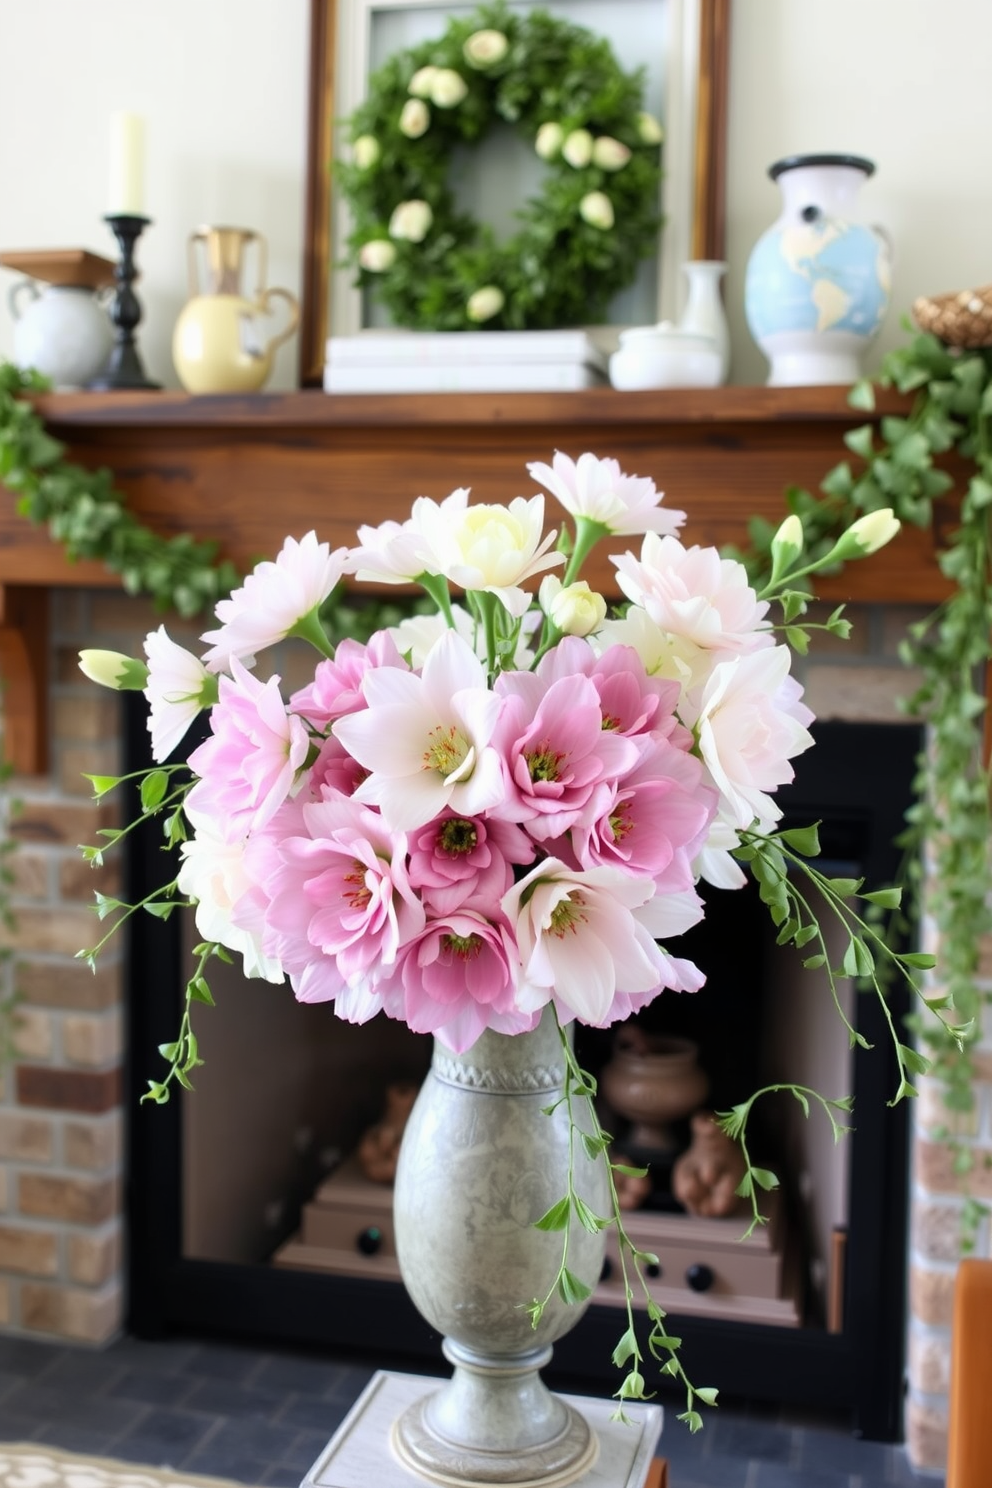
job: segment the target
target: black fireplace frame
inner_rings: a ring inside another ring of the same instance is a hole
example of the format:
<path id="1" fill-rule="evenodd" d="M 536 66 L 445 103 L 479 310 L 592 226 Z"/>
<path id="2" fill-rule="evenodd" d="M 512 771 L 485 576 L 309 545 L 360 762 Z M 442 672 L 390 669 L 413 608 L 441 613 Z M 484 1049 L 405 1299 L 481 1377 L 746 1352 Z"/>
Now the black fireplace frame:
<path id="1" fill-rule="evenodd" d="M 401 1285 L 259 1265 L 228 1264 L 183 1256 L 181 1204 L 182 1098 L 176 1096 L 164 1107 L 140 1099 L 160 1064 L 157 1047 L 175 1036 L 183 977 L 178 917 L 166 923 L 141 915 L 133 920 L 128 950 L 126 1110 L 127 1120 L 128 1329 L 139 1338 L 182 1333 L 304 1348 L 427 1373 L 444 1371 L 439 1338 L 418 1315 Z M 909 1124 L 906 1103 L 887 1107 L 898 1083 L 884 1015 L 874 997 L 857 997 L 857 1026 L 874 1048 L 854 1051 L 855 1130 L 850 1137 L 850 1194 L 843 1329 L 838 1334 L 811 1327 L 788 1328 L 670 1315 L 671 1330 L 684 1336 L 682 1355 L 689 1378 L 720 1386 L 723 1396 L 849 1412 L 854 1434 L 885 1442 L 902 1439 Z M 923 738 L 915 725 L 829 723 L 815 726 L 818 746 L 797 761 L 797 781 L 779 796 L 790 821 L 856 821 L 863 836 L 858 869 L 874 887 L 893 881 L 901 859 L 895 840 L 902 829 Z M 615 1308 L 594 1305 L 571 1334 L 557 1344 L 550 1382 L 587 1393 L 617 1388 L 609 1360 L 618 1332 Z M 162 878 L 162 857 L 157 833 L 136 836 L 127 871 L 133 896 L 147 892 Z M 124 710 L 129 770 L 148 760 L 141 699 Z M 895 987 L 889 1004 L 897 1022 L 909 1008 L 904 988 Z"/>

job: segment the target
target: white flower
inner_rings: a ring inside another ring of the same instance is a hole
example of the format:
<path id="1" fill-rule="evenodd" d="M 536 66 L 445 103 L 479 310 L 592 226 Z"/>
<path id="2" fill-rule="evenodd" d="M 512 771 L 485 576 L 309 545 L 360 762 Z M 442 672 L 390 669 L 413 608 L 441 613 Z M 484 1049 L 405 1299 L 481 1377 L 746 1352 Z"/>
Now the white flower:
<path id="1" fill-rule="evenodd" d="M 360 266 L 370 272 L 379 273 L 388 271 L 395 264 L 396 250 L 394 244 L 387 239 L 374 239 L 368 241 L 361 246 L 358 256 L 358 261 Z"/>
<path id="2" fill-rule="evenodd" d="M 466 313 L 469 319 L 477 323 L 491 319 L 501 311 L 505 302 L 503 291 L 494 285 L 487 285 L 475 291 L 469 298 L 466 304 Z"/>
<path id="3" fill-rule="evenodd" d="M 89 680 L 116 690 L 143 690 L 147 678 L 147 667 L 141 662 L 124 654 L 109 650 L 95 649 L 84 649 L 78 653 L 80 669 Z"/>
<path id="4" fill-rule="evenodd" d="M 526 467 L 532 478 L 547 489 L 573 517 L 595 521 L 613 535 L 639 535 L 649 531 L 673 535 L 686 519 L 685 511 L 660 508 L 663 496 L 650 478 L 625 475 L 615 458 L 598 458 L 587 451 L 576 461 L 556 450 L 551 467 L 542 462 L 532 462 Z"/>
<path id="5" fill-rule="evenodd" d="M 476 69 L 485 69 L 501 61 L 508 51 L 509 43 L 505 33 L 495 29 L 482 29 L 473 33 L 464 43 L 463 53 L 467 62 Z"/>
<path id="6" fill-rule="evenodd" d="M 593 647 L 600 656 L 612 646 L 629 646 L 638 654 L 648 675 L 676 682 L 680 685 L 683 695 L 692 687 L 701 686 L 709 676 L 714 665 L 713 652 L 699 646 L 687 637 L 674 634 L 663 628 L 638 605 L 631 605 L 622 619 L 607 619 L 592 639 Z"/>
<path id="7" fill-rule="evenodd" d="M 557 629 L 564 634 L 584 637 L 598 629 L 605 618 L 607 606 L 604 597 L 591 590 L 586 581 L 578 581 L 564 588 L 557 576 L 548 574 L 542 581 L 539 591 L 539 603 Z"/>
<path id="8" fill-rule="evenodd" d="M 152 755 L 155 762 L 162 762 L 172 753 L 204 706 L 209 706 L 217 701 L 217 682 L 198 657 L 170 639 L 163 625 L 146 636 L 144 648 L 148 661 L 148 675 L 144 693 L 149 705 L 148 730 L 151 736 Z"/>
<path id="9" fill-rule="evenodd" d="M 468 492 L 461 488 L 439 504 L 422 497 L 414 503 L 413 520 L 429 546 L 432 569 L 466 590 L 492 592 L 515 618 L 522 616 L 529 606 L 530 596 L 518 586 L 534 574 L 564 562 L 563 554 L 548 552 L 556 537 L 555 531 L 542 538 L 544 515 L 544 497 L 516 498 L 508 506 L 484 505 L 468 506 Z"/>
<path id="10" fill-rule="evenodd" d="M 430 97 L 435 106 L 442 108 L 452 108 L 461 103 L 467 94 L 468 87 L 463 77 L 453 69 L 443 68 L 436 70 L 431 83 Z"/>
<path id="11" fill-rule="evenodd" d="M 577 169 L 581 169 L 587 166 L 592 158 L 593 138 L 589 131 L 584 129 L 578 129 L 569 133 L 563 142 L 561 152 L 567 163 Z"/>
<path id="12" fill-rule="evenodd" d="M 408 85 L 408 93 L 417 98 L 429 98 L 435 77 L 438 70 L 436 66 L 426 64 L 414 73 Z"/>
<path id="13" fill-rule="evenodd" d="M 402 109 L 399 122 L 400 131 L 409 138 L 414 139 L 421 137 L 427 130 L 430 124 L 430 111 L 425 103 L 419 98 L 414 97 L 407 100 Z"/>
<path id="14" fill-rule="evenodd" d="M 400 203 L 393 211 L 389 225 L 389 232 L 392 237 L 418 243 L 425 238 L 433 222 L 433 213 L 429 203 L 419 199 L 412 199 Z"/>
<path id="15" fill-rule="evenodd" d="M 769 607 L 752 589 L 743 565 L 734 560 L 721 558 L 716 548 L 684 547 L 677 538 L 648 532 L 643 541 L 639 561 L 630 553 L 612 557 L 621 590 L 662 628 L 707 650 L 733 652 L 750 651 L 773 644 L 766 615 Z"/>
<path id="16" fill-rule="evenodd" d="M 333 732 L 346 749 L 369 773 L 352 798 L 377 806 L 390 831 L 413 831 L 448 809 L 469 816 L 491 809 L 503 799 L 505 792 L 500 755 L 490 743 L 500 711 L 500 700 L 488 689 L 485 668 L 465 641 L 448 629 L 430 650 L 420 675 L 389 666 L 367 671 L 362 684 L 368 707 L 336 721 Z"/>
<path id="17" fill-rule="evenodd" d="M 249 930 L 234 924 L 233 915 L 240 909 L 244 910 L 253 885 L 244 864 L 245 842 L 227 843 L 211 831 L 206 821 L 197 821 L 195 837 L 181 845 L 182 861 L 177 880 L 179 892 L 196 901 L 195 921 L 199 934 L 206 941 L 219 943 L 244 958 L 244 974 L 250 978 L 261 978 L 273 983 L 284 982 L 283 970 L 278 960 L 263 954 L 261 947 L 263 925 L 260 912 L 257 923 Z"/>
<path id="18" fill-rule="evenodd" d="M 375 137 L 369 134 L 364 134 L 355 139 L 352 146 L 353 159 L 356 166 L 362 170 L 367 170 L 379 160 L 381 153 L 379 142 Z"/>
<path id="19" fill-rule="evenodd" d="M 663 141 L 664 131 L 658 120 L 650 112 L 642 111 L 638 113 L 636 123 L 639 136 L 643 143 L 649 145 L 658 145 Z"/>
<path id="20" fill-rule="evenodd" d="M 591 226 L 604 231 L 611 229 L 614 224 L 615 218 L 613 206 L 610 199 L 604 192 L 595 191 L 586 194 L 579 203 L 579 211 L 584 220 Z"/>
<path id="21" fill-rule="evenodd" d="M 594 141 L 592 152 L 592 160 L 595 165 L 604 170 L 614 172 L 621 170 L 630 160 L 631 152 L 629 148 L 621 142 L 610 136 L 601 136 Z"/>
<path id="22" fill-rule="evenodd" d="M 536 135 L 534 148 L 536 152 L 542 159 L 550 160 L 556 157 L 561 151 L 564 139 L 564 132 L 561 124 L 555 121 L 548 121 L 540 126 Z"/>
<path id="23" fill-rule="evenodd" d="M 244 584 L 215 606 L 215 614 L 222 626 L 200 636 L 210 647 L 203 659 L 209 671 L 227 670 L 232 655 L 251 667 L 258 651 L 277 643 L 323 603 L 343 575 L 348 551 L 343 547 L 331 551 L 327 543 L 319 543 L 312 530 L 299 541 L 287 537 L 275 561 L 262 561 L 246 578 Z"/>
<path id="24" fill-rule="evenodd" d="M 360 582 L 409 583 L 427 570 L 428 552 L 411 519 L 401 524 L 389 519 L 375 527 L 360 525 L 357 533 L 361 546 L 349 550 L 346 562 L 346 572 L 353 573 Z"/>

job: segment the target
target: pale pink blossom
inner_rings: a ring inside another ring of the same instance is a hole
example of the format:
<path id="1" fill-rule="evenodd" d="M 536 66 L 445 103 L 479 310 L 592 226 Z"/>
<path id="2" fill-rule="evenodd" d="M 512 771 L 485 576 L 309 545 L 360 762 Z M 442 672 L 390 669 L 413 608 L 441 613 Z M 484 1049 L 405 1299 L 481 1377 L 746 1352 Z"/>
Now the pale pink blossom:
<path id="1" fill-rule="evenodd" d="M 319 543 L 313 530 L 298 541 L 289 536 L 275 561 L 261 561 L 236 591 L 215 605 L 215 615 L 221 623 L 220 628 L 204 633 L 201 639 L 211 645 L 203 657 L 210 671 L 228 671 L 231 657 L 238 657 L 248 666 L 253 665 L 257 652 L 281 641 L 328 597 L 345 572 L 346 548 L 331 551 L 328 543 Z"/>
<path id="2" fill-rule="evenodd" d="M 490 922 L 483 914 L 461 909 L 428 923 L 416 939 L 407 943 L 401 951 L 396 974 L 390 980 L 390 989 L 402 988 L 402 1009 L 396 1013 L 414 1032 L 432 1033 L 457 1053 L 471 1047 L 487 1028 L 509 1035 L 531 1030 L 538 1021 L 539 1013 L 522 1011 L 516 1004 L 516 947 L 505 925 Z M 387 998 L 387 1012 L 395 1005 L 392 998 Z"/>
<path id="3" fill-rule="evenodd" d="M 406 670 L 406 665 L 388 632 L 377 632 L 370 640 L 367 646 L 349 639 L 342 640 L 336 650 L 334 658 L 320 661 L 315 668 L 312 682 L 292 695 L 290 709 L 304 718 L 318 731 L 323 732 L 337 718 L 364 708 L 366 704 L 361 688 L 363 679 L 370 668 L 388 665 Z"/>
<path id="4" fill-rule="evenodd" d="M 375 527 L 363 525 L 358 528 L 359 546 L 349 550 L 346 562 L 346 572 L 353 573 L 358 581 L 397 584 L 412 582 L 428 569 L 429 553 L 427 546 L 411 518 L 401 523 L 388 519 Z"/>
<path id="5" fill-rule="evenodd" d="M 250 870 L 266 896 L 266 949 L 280 960 L 299 1000 L 308 1002 L 338 999 L 337 1013 L 359 1022 L 382 1006 L 375 994 L 376 976 L 393 965 L 401 946 L 421 932 L 425 921 L 424 911 L 409 882 L 405 864 L 407 843 L 404 834 L 390 831 L 376 813 L 351 800 L 333 799 L 305 804 L 301 811 L 302 829 L 298 835 L 262 834 L 254 845 Z"/>
<path id="6" fill-rule="evenodd" d="M 521 965 L 517 1004 L 523 1011 L 536 1011 L 552 1001 L 562 1023 L 575 1019 L 594 1026 L 605 1026 L 614 1021 L 631 996 L 647 1000 L 672 982 L 671 967 L 639 915 L 655 894 L 651 882 L 608 867 L 576 871 L 553 857 L 541 861 L 503 897 L 503 909 L 514 931 Z"/>
<path id="7" fill-rule="evenodd" d="M 427 543 L 431 554 L 431 569 L 463 589 L 494 593 L 514 618 L 524 614 L 531 597 L 519 586 L 535 574 L 564 562 L 563 554 L 548 551 L 555 541 L 555 531 L 543 536 L 544 497 L 516 498 L 507 506 L 468 504 L 468 491 L 460 488 L 439 504 L 423 496 L 414 503 L 413 521 Z"/>
<path id="8" fill-rule="evenodd" d="M 802 688 L 789 674 L 792 653 L 781 645 L 719 663 L 698 697 L 690 697 L 683 717 L 696 732 L 700 754 L 721 796 L 721 807 L 726 817 L 740 828 L 750 828 L 755 821 L 764 831 L 781 817 L 781 809 L 768 793 L 794 778 L 789 759 L 813 745 L 807 727 L 814 715 L 801 701 Z"/>
<path id="9" fill-rule="evenodd" d="M 359 800 L 378 806 L 387 825 L 396 831 L 413 831 L 446 810 L 472 817 L 497 805 L 505 793 L 500 756 L 491 742 L 502 704 L 487 687 L 485 669 L 463 639 L 450 629 L 435 643 L 420 674 L 386 666 L 367 673 L 362 687 L 369 707 L 340 719 L 333 727 L 337 737 L 370 774 L 355 793 Z"/>
<path id="10" fill-rule="evenodd" d="M 656 625 L 705 649 L 738 653 L 774 644 L 766 617 L 768 603 L 757 599 L 742 563 L 722 558 L 714 547 L 684 547 L 675 537 L 646 534 L 638 560 L 632 553 L 612 557 L 621 589 L 636 604 L 641 605 Z"/>
<path id="11" fill-rule="evenodd" d="M 204 940 L 218 943 L 242 957 L 244 974 L 250 978 L 261 978 L 274 983 L 284 982 L 283 970 L 277 958 L 267 956 L 263 950 L 263 924 L 258 914 L 249 914 L 247 907 L 255 887 L 245 867 L 245 842 L 227 842 L 212 830 L 209 822 L 205 820 L 197 825 L 195 835 L 181 846 L 182 861 L 177 879 L 178 891 L 195 901 L 195 924 Z"/>
<path id="12" fill-rule="evenodd" d="M 664 498 L 650 478 L 625 475 L 615 458 L 600 459 L 589 453 L 581 454 L 577 462 L 556 450 L 551 465 L 541 462 L 530 463 L 527 468 L 533 479 L 548 490 L 574 518 L 583 518 L 597 523 L 613 535 L 639 535 L 645 533 L 674 534 L 686 520 L 686 512 L 672 509 L 662 510 L 659 504 Z"/>
<path id="13" fill-rule="evenodd" d="M 505 672 L 496 679 L 495 692 L 504 705 L 495 737 L 506 771 L 506 800 L 495 808 L 495 815 L 520 823 L 538 841 L 558 837 L 583 820 L 592 821 L 600 815 L 616 779 L 632 768 L 639 758 L 638 745 L 605 727 L 599 695 L 588 677 L 569 675 L 554 679 L 540 669 L 535 673 Z"/>
<path id="14" fill-rule="evenodd" d="M 704 682 L 711 672 L 717 653 L 703 648 L 685 636 L 674 634 L 664 629 L 639 605 L 631 604 L 622 618 L 606 620 L 591 641 L 597 653 L 606 658 L 615 647 L 629 647 L 636 652 L 648 676 L 677 684 L 680 697 L 691 688 Z"/>
<path id="15" fill-rule="evenodd" d="M 443 816 L 410 834 L 409 876 L 431 915 L 448 914 L 469 901 L 492 905 L 498 903 L 513 881 L 513 865 L 532 863 L 536 851 L 529 838 L 518 826 L 489 817 L 466 818 L 447 811 Z"/>
<path id="16" fill-rule="evenodd" d="M 189 766 L 199 778 L 186 797 L 192 811 L 210 819 L 221 836 L 230 842 L 264 826 L 288 795 L 309 751 L 309 738 L 302 720 L 286 712 L 276 675 L 264 683 L 247 671 L 235 657 L 231 659 L 232 676 L 219 678 L 219 701 L 210 712 L 211 736 L 190 755 Z"/>
<path id="17" fill-rule="evenodd" d="M 157 763 L 166 760 L 185 736 L 191 724 L 205 706 L 217 700 L 217 684 L 199 658 L 171 639 L 163 625 L 145 637 L 144 649 L 148 662 L 148 677 L 143 691 L 150 708 L 146 726 L 151 736 L 152 757 Z"/>

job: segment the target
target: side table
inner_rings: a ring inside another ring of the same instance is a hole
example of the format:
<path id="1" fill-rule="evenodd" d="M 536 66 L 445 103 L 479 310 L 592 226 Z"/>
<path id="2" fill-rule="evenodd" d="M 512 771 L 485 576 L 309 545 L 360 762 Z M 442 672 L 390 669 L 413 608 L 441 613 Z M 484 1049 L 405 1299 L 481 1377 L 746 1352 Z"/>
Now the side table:
<path id="1" fill-rule="evenodd" d="M 424 1488 L 427 1479 L 409 1470 L 394 1457 L 390 1448 L 391 1425 L 408 1406 L 437 1387 L 438 1382 L 429 1377 L 380 1370 L 376 1373 L 302 1481 L 301 1488 Z M 595 1466 L 574 1483 L 574 1488 L 666 1488 L 665 1463 L 653 1461 L 654 1449 L 662 1431 L 663 1408 L 650 1404 L 627 1405 L 630 1426 L 610 1420 L 614 1407 L 610 1401 L 588 1397 L 562 1396 L 584 1414 L 600 1440 L 600 1454 Z"/>

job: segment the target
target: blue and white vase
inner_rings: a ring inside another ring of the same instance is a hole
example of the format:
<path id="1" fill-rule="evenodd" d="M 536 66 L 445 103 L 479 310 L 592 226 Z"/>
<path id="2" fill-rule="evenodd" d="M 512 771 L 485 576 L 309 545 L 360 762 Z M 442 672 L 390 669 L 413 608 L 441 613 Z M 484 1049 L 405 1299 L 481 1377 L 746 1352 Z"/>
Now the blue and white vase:
<path id="1" fill-rule="evenodd" d="M 888 305 L 891 281 L 891 250 L 884 232 L 861 221 L 858 199 L 861 186 L 875 170 L 872 161 L 849 154 L 796 155 L 776 162 L 768 170 L 783 194 L 783 214 L 758 240 L 747 264 L 744 311 L 753 337 L 770 362 L 769 386 L 851 384 L 861 375 L 861 358 L 880 327 Z"/>

